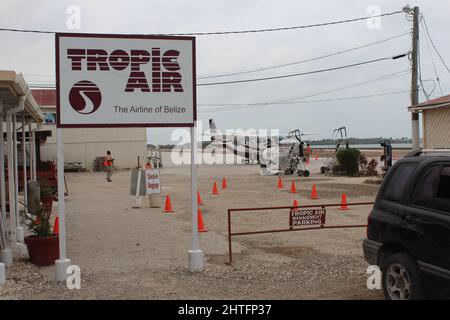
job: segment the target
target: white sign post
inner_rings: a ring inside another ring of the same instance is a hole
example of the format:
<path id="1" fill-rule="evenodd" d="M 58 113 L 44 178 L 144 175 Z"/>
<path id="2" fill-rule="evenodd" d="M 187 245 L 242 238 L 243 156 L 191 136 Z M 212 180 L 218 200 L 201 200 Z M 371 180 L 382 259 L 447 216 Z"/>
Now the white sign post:
<path id="1" fill-rule="evenodd" d="M 66 272 L 68 260 L 66 256 L 63 170 L 64 162 L 62 128 L 115 127 L 190 127 L 193 134 L 196 118 L 196 80 L 195 57 L 195 37 L 148 36 L 142 35 L 117 35 L 56 33 L 57 117 L 58 181 L 60 236 L 60 258 L 57 262 L 57 280 L 64 281 L 67 275 L 62 279 Z M 191 162 L 192 239 L 192 247 L 189 251 L 189 271 L 199 271 L 203 270 L 203 252 L 198 249 L 196 188 L 197 180 L 195 162 Z M 191 134 L 191 159 L 195 159 L 195 135 Z"/>

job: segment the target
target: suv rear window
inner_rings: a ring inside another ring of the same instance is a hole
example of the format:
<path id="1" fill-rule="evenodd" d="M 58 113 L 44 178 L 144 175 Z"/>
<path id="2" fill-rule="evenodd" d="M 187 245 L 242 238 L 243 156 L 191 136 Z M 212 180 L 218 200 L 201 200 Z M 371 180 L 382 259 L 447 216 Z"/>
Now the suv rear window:
<path id="1" fill-rule="evenodd" d="M 441 165 L 434 165 L 424 170 L 417 182 L 413 195 L 411 203 L 418 206 L 426 208 L 433 208 L 433 203 L 440 178 L 442 167 Z"/>
<path id="2" fill-rule="evenodd" d="M 435 165 L 426 169 L 421 175 L 417 183 L 411 202 L 411 204 L 426 208 L 437 210 L 450 214 L 450 166 Z"/>
<path id="3" fill-rule="evenodd" d="M 414 164 L 400 164 L 396 169 L 393 174 L 389 179 L 388 183 L 383 194 L 383 199 L 399 202 L 405 188 L 416 165 Z"/>

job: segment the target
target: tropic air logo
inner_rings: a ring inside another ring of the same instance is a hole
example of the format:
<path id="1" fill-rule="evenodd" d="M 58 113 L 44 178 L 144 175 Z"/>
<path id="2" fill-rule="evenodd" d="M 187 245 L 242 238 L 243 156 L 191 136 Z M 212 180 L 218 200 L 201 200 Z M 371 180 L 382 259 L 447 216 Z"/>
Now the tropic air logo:
<path id="1" fill-rule="evenodd" d="M 124 93 L 129 94 L 140 91 L 140 93 L 179 93 L 183 92 L 181 67 L 178 61 L 181 52 L 177 50 L 162 50 L 156 47 L 149 50 L 140 50 L 133 49 L 128 51 L 120 49 L 117 49 L 111 52 L 101 49 L 89 49 L 71 48 L 67 49 L 67 57 L 70 61 L 72 71 L 77 71 L 107 73 L 111 71 L 116 72 L 125 72 L 127 81 L 124 84 Z M 101 101 L 101 94 L 99 89 L 94 83 L 84 80 L 76 83 L 69 93 L 69 100 L 73 108 L 78 112 L 82 114 L 90 114 L 94 112 L 99 108 Z"/>
<path id="2" fill-rule="evenodd" d="M 69 101 L 73 109 L 77 112 L 85 115 L 94 113 L 101 106 L 102 96 L 100 90 L 95 83 L 86 80 L 82 80 L 74 84 L 69 93 Z"/>

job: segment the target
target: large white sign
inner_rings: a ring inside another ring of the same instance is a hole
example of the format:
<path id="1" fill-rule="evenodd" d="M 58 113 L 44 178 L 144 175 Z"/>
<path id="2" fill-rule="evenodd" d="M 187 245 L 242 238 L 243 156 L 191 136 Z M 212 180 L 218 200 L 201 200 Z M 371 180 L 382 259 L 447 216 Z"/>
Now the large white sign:
<path id="1" fill-rule="evenodd" d="M 158 194 L 161 192 L 160 173 L 159 169 L 146 169 L 145 172 L 146 190 L 146 194 Z"/>
<path id="2" fill-rule="evenodd" d="M 140 36 L 87 34 L 56 34 L 57 113 L 57 126 L 62 128 L 67 127 L 112 127 L 193 126 L 196 119 L 195 37 Z"/>

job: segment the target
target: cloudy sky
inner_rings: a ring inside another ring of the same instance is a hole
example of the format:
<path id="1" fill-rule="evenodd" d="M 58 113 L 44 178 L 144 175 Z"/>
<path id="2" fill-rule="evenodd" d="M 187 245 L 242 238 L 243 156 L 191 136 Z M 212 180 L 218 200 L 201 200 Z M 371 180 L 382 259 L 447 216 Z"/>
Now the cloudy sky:
<path id="1" fill-rule="evenodd" d="M 410 136 L 410 117 L 408 113 L 410 80 L 408 58 L 387 60 L 342 70 L 267 81 L 203 87 L 198 88 L 199 119 L 205 121 L 212 117 L 219 128 L 276 128 L 283 132 L 298 128 L 304 131 L 320 131 L 316 138 L 329 138 L 334 128 L 346 125 L 350 136 L 356 137 L 389 136 L 397 137 Z M 143 34 L 206 32 L 260 29 L 297 26 L 363 17 L 375 13 L 371 9 L 376 5 L 383 14 L 400 10 L 406 2 L 394 0 L 283 0 L 275 1 L 263 0 L 117 1 L 46 1 L 2 0 L 0 14 L 0 27 L 68 32 L 67 25 L 67 7 L 77 5 L 81 11 L 81 28 L 75 32 Z M 364 21 L 313 28 L 261 33 L 197 36 L 197 66 L 198 82 L 215 82 L 298 73 L 324 69 L 398 55 L 409 51 L 411 43 L 410 31 L 411 23 L 403 13 L 382 18 L 379 25 L 375 22 L 369 25 Z M 54 84 L 54 36 L 50 34 L 0 32 L 0 69 L 13 70 L 23 73 L 30 84 Z M 419 5 L 435 44 L 446 63 L 450 66 L 450 45 L 448 41 L 450 1 L 445 0 L 409 1 L 410 6 Z M 423 24 L 421 24 L 421 69 L 424 90 L 434 98 L 441 95 L 433 67 L 432 52 L 444 96 L 450 93 L 450 75 L 435 53 L 427 45 Z M 148 133 L 150 143 L 166 143 L 170 141 L 170 129 L 151 129 Z M 318 60 L 294 64 L 290 63 L 315 58 L 381 41 L 385 42 Z M 209 78 L 213 76 L 275 66 L 292 64 L 284 67 L 218 78 Z M 270 105 L 244 106 L 246 104 L 276 102 Z M 427 99 L 421 91 L 420 100 Z"/>

